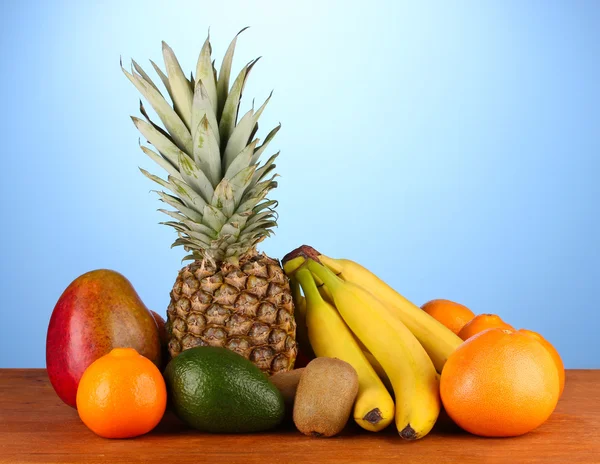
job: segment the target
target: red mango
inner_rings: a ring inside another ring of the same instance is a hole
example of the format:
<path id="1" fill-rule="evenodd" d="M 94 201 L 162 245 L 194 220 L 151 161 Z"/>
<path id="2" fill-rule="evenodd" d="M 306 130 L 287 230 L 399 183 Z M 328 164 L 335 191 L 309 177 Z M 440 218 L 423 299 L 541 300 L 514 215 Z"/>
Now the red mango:
<path id="1" fill-rule="evenodd" d="M 50 319 L 46 343 L 46 363 L 48 375 L 51 383 L 61 400 L 72 407 L 76 407 L 76 394 L 79 381 L 85 370 L 95 360 L 108 353 L 114 348 L 125 347 L 133 348 L 161 368 L 161 344 L 158 326 L 151 313 L 141 300 L 131 284 L 124 276 L 112 270 L 100 269 L 82 275 L 73 281 L 63 293 L 56 304 Z"/>

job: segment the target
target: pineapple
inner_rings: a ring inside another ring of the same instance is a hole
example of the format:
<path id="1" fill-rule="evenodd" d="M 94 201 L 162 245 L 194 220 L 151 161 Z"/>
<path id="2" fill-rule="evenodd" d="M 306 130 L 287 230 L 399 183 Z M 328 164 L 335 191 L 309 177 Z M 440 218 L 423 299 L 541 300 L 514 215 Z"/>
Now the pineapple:
<path id="1" fill-rule="evenodd" d="M 205 345 L 226 347 L 249 359 L 268 375 L 293 368 L 296 355 L 295 322 L 289 282 L 278 261 L 258 252 L 257 244 L 270 235 L 276 224 L 275 201 L 266 198 L 269 191 L 277 186 L 273 172 L 277 152 L 260 165 L 259 159 L 281 126 L 270 131 L 261 145 L 256 137 L 259 118 L 270 98 L 257 110 L 251 109 L 239 119 L 238 112 L 245 81 L 257 60 L 251 61 L 241 71 L 230 87 L 229 81 L 237 35 L 227 50 L 218 74 L 212 62 L 210 39 L 206 40 L 200 52 L 195 74 L 187 78 L 171 48 L 163 42 L 163 54 L 167 74 L 151 62 L 169 95 L 172 106 L 163 96 L 152 80 L 136 62 L 132 61 L 132 71 L 122 70 L 156 112 L 162 123 L 162 127 L 151 121 L 141 101 L 139 107 L 144 119 L 132 117 L 134 124 L 155 150 L 142 145 L 141 150 L 167 172 L 167 180 L 141 169 L 142 173 L 162 187 L 157 193 L 162 201 L 175 210 L 161 210 L 171 218 L 164 223 L 174 228 L 178 236 L 172 246 L 182 246 L 189 254 L 183 259 L 193 261 L 180 270 L 170 295 L 171 299 L 167 312 L 168 348 L 172 358 L 188 348 Z"/>

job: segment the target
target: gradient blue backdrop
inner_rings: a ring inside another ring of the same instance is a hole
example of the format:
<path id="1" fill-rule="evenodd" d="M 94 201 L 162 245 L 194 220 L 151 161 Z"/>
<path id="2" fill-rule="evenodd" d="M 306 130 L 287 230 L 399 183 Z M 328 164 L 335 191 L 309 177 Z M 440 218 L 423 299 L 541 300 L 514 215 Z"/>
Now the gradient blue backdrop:
<path id="1" fill-rule="evenodd" d="M 283 151 L 279 159 L 280 186 L 271 196 L 281 201 L 278 234 L 261 248 L 276 258 L 305 242 L 334 256 L 352 258 L 372 269 L 417 304 L 439 297 L 463 302 L 477 312 L 497 313 L 515 326 L 539 331 L 558 347 L 568 367 L 600 367 L 598 333 L 600 154 L 600 1 L 412 2 L 302 2 L 28 1 L 6 0 L 0 7 L 0 129 L 2 137 L 2 203 L 0 304 L 3 330 L 0 339 L 0 367 L 44 367 L 45 331 L 53 306 L 65 287 L 80 274 L 95 268 L 112 268 L 128 276 L 148 306 L 163 313 L 184 251 L 169 248 L 175 232 L 156 223 L 162 220 L 151 182 L 138 173 L 138 165 L 159 172 L 138 148 L 138 135 L 128 116 L 138 112 L 138 93 L 119 70 L 119 55 L 127 62 L 132 57 L 149 69 L 148 57 L 160 62 L 162 38 L 174 48 L 184 69 L 191 70 L 209 28 L 218 63 L 233 35 L 245 25 L 253 26 L 238 41 L 235 69 L 260 54 L 264 57 L 253 71 L 245 93 L 247 109 L 254 95 L 261 102 L 275 88 L 274 97 L 262 119 L 262 133 L 280 121 L 284 125 L 272 147 Z"/>

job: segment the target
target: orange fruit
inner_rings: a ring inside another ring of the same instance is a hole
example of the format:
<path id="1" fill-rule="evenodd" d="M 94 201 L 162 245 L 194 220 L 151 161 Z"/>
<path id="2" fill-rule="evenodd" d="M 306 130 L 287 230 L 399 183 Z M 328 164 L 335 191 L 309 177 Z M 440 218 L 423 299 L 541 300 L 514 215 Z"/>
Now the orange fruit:
<path id="1" fill-rule="evenodd" d="M 441 374 L 440 391 L 442 401 L 447 412 L 454 422 L 468 432 L 485 437 L 504 437 L 522 435 L 541 425 L 553 412 L 559 398 L 559 380 L 554 360 L 546 348 L 532 337 L 524 333 L 505 329 L 489 329 L 465 341 L 448 359 Z"/>
<path id="2" fill-rule="evenodd" d="M 461 339 L 466 340 L 475 335 L 485 330 L 492 328 L 515 330 L 512 326 L 504 322 L 498 315 L 492 314 L 481 314 L 476 316 L 470 321 L 459 331 L 458 335 Z"/>
<path id="3" fill-rule="evenodd" d="M 106 355 L 96 360 L 85 370 L 78 387 L 76 399 L 78 413 L 82 421 L 95 433 L 106 438 L 127 438 L 142 435 L 153 429 L 160 421 L 165 411 L 167 395 L 165 382 L 158 368 L 149 360 L 131 348 L 116 348 Z"/>
<path id="4" fill-rule="evenodd" d="M 421 308 L 432 317 L 437 320 L 456 334 L 458 334 L 464 325 L 474 318 L 475 314 L 470 309 L 465 306 L 446 299 L 434 299 L 422 305 Z"/>
<path id="5" fill-rule="evenodd" d="M 565 370 L 563 362 L 560 355 L 554 346 L 542 336 L 536 332 L 524 329 L 519 329 L 519 331 L 528 335 L 534 338 L 540 342 L 550 353 L 553 359 L 558 370 L 559 380 L 559 397 L 561 396 L 564 389 L 565 379 Z"/>

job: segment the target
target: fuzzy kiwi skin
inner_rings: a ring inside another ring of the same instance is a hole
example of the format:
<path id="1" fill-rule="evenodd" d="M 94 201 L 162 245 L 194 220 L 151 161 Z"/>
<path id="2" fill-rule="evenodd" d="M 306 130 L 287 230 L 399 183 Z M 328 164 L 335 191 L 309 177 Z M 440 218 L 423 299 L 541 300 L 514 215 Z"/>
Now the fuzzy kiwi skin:
<path id="1" fill-rule="evenodd" d="M 358 376 L 355 370 L 350 364 L 335 358 L 320 357 L 313 360 L 307 365 L 300 377 L 295 399 L 293 413 L 293 420 L 298 430 L 306 435 L 318 437 L 330 437 L 338 434 L 343 430 L 350 416 L 358 391 Z"/>
<path id="2" fill-rule="evenodd" d="M 300 368 L 289 371 L 277 373 L 269 378 L 272 384 L 279 390 L 283 397 L 286 408 L 292 408 L 294 403 L 297 389 L 301 376 L 305 368 Z"/>

